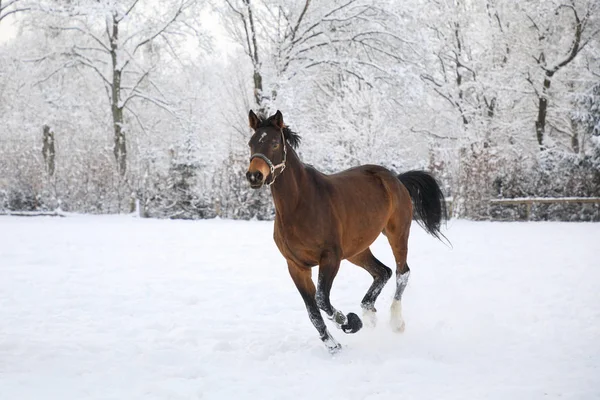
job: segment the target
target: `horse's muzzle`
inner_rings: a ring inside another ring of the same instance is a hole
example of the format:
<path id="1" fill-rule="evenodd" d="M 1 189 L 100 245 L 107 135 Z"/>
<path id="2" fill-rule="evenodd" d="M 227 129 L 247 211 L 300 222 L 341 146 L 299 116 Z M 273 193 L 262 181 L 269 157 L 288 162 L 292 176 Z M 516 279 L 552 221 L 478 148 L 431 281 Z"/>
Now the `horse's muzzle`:
<path id="1" fill-rule="evenodd" d="M 251 188 L 256 189 L 257 189 L 263 186 L 264 182 L 264 177 L 262 172 L 260 171 L 249 171 L 245 174 L 247 179 L 250 184 Z"/>

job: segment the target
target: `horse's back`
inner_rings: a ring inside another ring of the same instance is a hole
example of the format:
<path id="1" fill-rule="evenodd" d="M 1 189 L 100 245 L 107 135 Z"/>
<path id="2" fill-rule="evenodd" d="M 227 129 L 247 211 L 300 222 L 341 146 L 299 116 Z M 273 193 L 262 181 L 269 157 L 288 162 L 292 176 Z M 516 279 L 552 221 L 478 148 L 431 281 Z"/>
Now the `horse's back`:
<path id="1" fill-rule="evenodd" d="M 358 166 L 352 167 L 342 171 L 327 175 L 324 175 L 329 178 L 334 179 L 342 178 L 352 176 L 359 176 L 376 174 L 377 173 L 390 174 L 390 176 L 394 176 L 392 172 L 383 166 L 371 164 L 366 164 Z"/>
<path id="2" fill-rule="evenodd" d="M 364 165 L 355 167 L 330 175 L 322 175 L 322 185 L 326 186 L 334 213 L 341 230 L 343 252 L 345 258 L 353 256 L 365 250 L 379 235 L 385 228 L 396 209 L 406 198 L 410 201 L 405 189 L 394 173 L 381 166 L 373 165 Z"/>
<path id="3" fill-rule="evenodd" d="M 374 201 L 373 205 L 380 203 L 385 203 L 396 202 L 398 197 L 403 197 L 404 191 L 403 186 L 394 173 L 384 167 L 377 165 L 366 164 L 361 166 L 353 167 L 337 173 L 329 175 L 325 175 L 327 181 L 339 191 L 344 193 L 347 197 L 357 197 L 366 200 Z"/>

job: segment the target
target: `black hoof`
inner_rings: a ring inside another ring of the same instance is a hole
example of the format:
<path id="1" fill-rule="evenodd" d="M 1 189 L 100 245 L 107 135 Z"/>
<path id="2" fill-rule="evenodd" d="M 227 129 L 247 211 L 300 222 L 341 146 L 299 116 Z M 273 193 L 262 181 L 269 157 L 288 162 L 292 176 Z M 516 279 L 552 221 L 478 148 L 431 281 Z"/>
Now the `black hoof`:
<path id="1" fill-rule="evenodd" d="M 362 322 L 358 316 L 354 313 L 349 313 L 347 316 L 347 320 L 346 324 L 342 325 L 342 330 L 346 333 L 355 333 L 359 331 L 362 327 L 363 326 Z"/>

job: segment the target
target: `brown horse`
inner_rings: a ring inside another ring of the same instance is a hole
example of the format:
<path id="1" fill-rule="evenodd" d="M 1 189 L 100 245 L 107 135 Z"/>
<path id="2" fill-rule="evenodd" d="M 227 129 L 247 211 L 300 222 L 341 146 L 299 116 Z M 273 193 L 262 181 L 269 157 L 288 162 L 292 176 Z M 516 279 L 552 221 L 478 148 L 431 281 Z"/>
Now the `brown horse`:
<path id="1" fill-rule="evenodd" d="M 343 258 L 363 268 L 373 276 L 373 282 L 361 302 L 364 317 L 375 324 L 375 302 L 393 271 L 375 258 L 369 248 L 381 232 L 385 234 L 392 248 L 396 263 L 396 289 L 391 308 L 391 325 L 394 330 L 402 332 L 405 326 L 401 311 L 401 298 L 408 281 L 410 271 L 407 262 L 407 249 L 410 225 L 413 218 L 413 207 L 418 220 L 427 231 L 439 239 L 441 222 L 446 216 L 444 197 L 436 180 L 425 171 L 412 171 L 396 176 L 384 167 L 373 165 L 364 165 L 331 175 L 326 175 L 301 162 L 294 149 L 299 145 L 300 138 L 285 125 L 280 111 L 268 118 L 260 117 L 250 110 L 249 123 L 254 132 L 249 144 L 251 151 L 250 163 L 246 176 L 252 188 L 257 189 L 265 185 L 270 185 L 275 206 L 274 240 L 279 250 L 287 261 L 289 272 L 305 303 L 311 321 L 330 352 L 337 352 L 341 347 L 328 331 L 319 309 L 323 310 L 329 318 L 346 333 L 355 333 L 363 326 L 360 318 L 354 313 L 344 314 L 332 306 L 330 299 L 331 287 Z M 319 264 L 318 286 L 317 290 L 311 278 L 312 268 Z"/>

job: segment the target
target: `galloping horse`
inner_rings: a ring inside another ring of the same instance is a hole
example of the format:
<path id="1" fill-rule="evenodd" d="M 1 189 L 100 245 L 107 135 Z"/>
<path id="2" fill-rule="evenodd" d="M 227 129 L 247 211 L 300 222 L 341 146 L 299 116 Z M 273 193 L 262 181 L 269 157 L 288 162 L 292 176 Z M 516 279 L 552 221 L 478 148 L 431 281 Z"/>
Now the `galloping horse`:
<path id="1" fill-rule="evenodd" d="M 354 312 L 346 315 L 332 306 L 330 299 L 331 286 L 343 259 L 363 268 L 373 276 L 373 282 L 362 300 L 363 317 L 375 324 L 375 301 L 392 274 L 392 270 L 376 259 L 368 248 L 382 232 L 386 236 L 392 248 L 396 264 L 396 289 L 391 308 L 391 324 L 394 331 L 403 332 L 405 326 L 401 310 L 401 300 L 410 272 L 407 262 L 407 249 L 410 227 L 414 212 L 427 232 L 440 239 L 440 224 L 447 217 L 443 194 L 436 180 L 425 171 L 410 171 L 397 176 L 384 167 L 373 165 L 358 166 L 332 175 L 326 175 L 301 162 L 295 150 L 301 138 L 285 125 L 280 111 L 269 117 L 259 117 L 251 110 L 249 114 L 249 125 L 255 131 L 249 143 L 251 158 L 246 176 L 252 188 L 257 189 L 267 184 L 271 189 L 276 211 L 274 226 L 274 241 L 287 262 L 289 272 L 306 305 L 309 317 L 329 351 L 333 353 L 341 349 L 341 345 L 330 334 L 321 315 L 320 309 L 346 333 L 355 333 L 362 328 L 362 320 Z M 318 285 L 317 290 L 311 278 L 312 268 L 319 264 Z"/>

